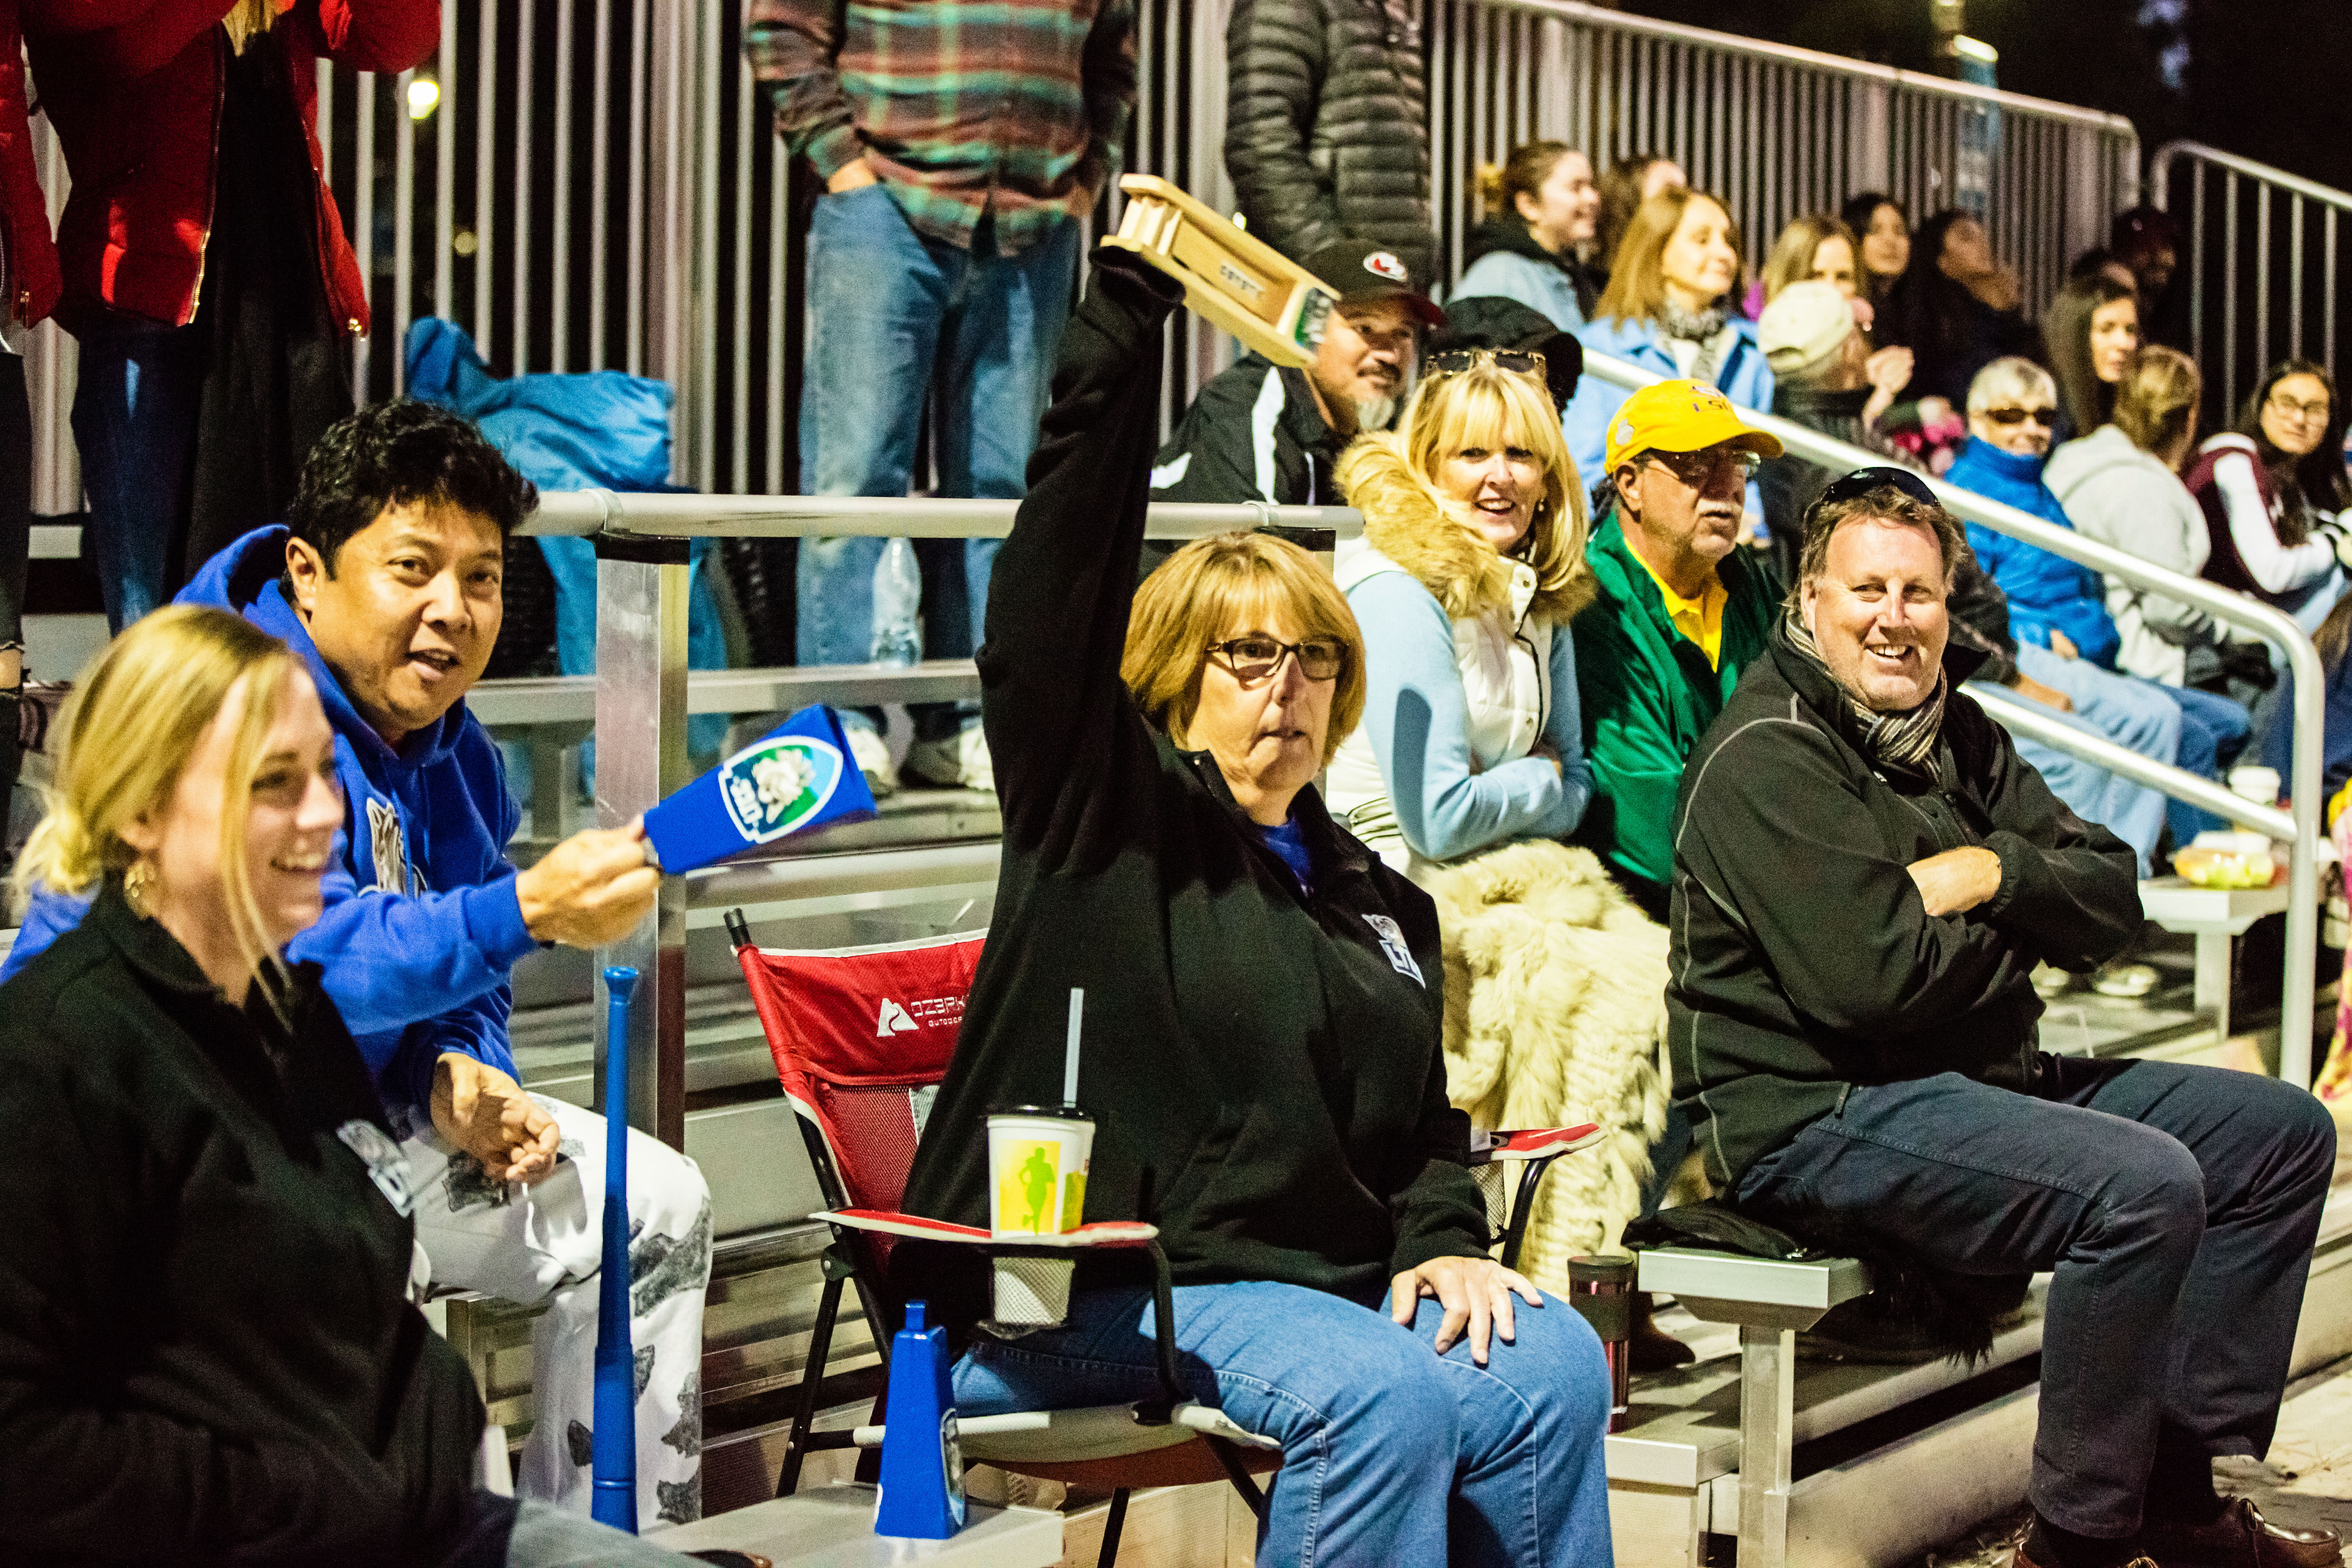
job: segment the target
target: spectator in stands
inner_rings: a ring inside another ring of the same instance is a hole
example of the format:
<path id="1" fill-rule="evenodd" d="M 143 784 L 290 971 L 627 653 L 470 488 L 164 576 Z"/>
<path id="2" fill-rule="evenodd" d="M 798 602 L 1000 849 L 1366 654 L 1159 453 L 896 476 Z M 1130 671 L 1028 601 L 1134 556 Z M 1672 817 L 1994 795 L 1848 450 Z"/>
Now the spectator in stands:
<path id="1" fill-rule="evenodd" d="M 1465 245 L 1467 265 L 1454 296 L 1511 298 L 1545 315 L 1561 331 L 1577 330 L 1591 315 L 1599 298 L 1600 283 L 1581 254 L 1596 238 L 1601 201 L 1587 155 L 1560 142 L 1538 141 L 1517 147 L 1503 163 L 1481 166 L 1477 175 L 1483 220 Z"/>
<path id="2" fill-rule="evenodd" d="M 1411 384 L 1421 332 L 1445 321 L 1444 313 L 1417 286 L 1400 258 L 1366 241 L 1343 239 L 1316 253 L 1302 264 L 1340 295 L 1314 358 L 1305 369 L 1281 368 L 1252 351 L 1203 384 L 1154 464 L 1150 478 L 1154 500 L 1198 502 L 1266 502 L 1278 505 L 1335 504 L 1330 473 L 1342 449 L 1361 431 L 1387 429 Z M 1146 543 L 1146 562 L 1153 566 L 1169 552 Z"/>
<path id="3" fill-rule="evenodd" d="M 161 604 L 214 552 L 289 506 L 305 455 L 327 427 L 352 409 L 347 342 L 368 328 L 366 289 L 327 183 L 315 127 L 319 60 L 389 75 L 421 64 L 439 41 L 437 0 L 328 0 L 288 9 L 270 0 L 159 8 L 147 0 L 22 0 L 21 14 L 43 102 L 66 157 L 73 188 L 58 229 L 65 289 L 58 315 L 80 346 L 72 421 L 89 502 L 90 548 L 110 626 L 118 630 Z"/>
<path id="4" fill-rule="evenodd" d="M 2074 711 L 2141 755 L 2214 776 L 2214 737 L 2200 727 L 2201 750 L 2185 744 L 2189 734 L 2178 700 L 2164 689 L 2113 673 L 2120 636 L 2105 607 L 2101 575 L 2043 549 L 1970 522 L 1967 542 L 2007 597 L 2018 667 L 2028 677 L 2067 696 Z M 2005 356 L 1981 370 L 1968 393 L 1971 438 L 1947 476 L 1949 482 L 2068 530 L 2072 521 L 2042 479 L 2056 407 L 2055 385 L 2046 371 L 2024 359 Z M 2089 795 L 2067 789 L 2068 805 L 2131 844 L 2147 871 L 2167 816 L 2161 793 L 2103 771 L 2088 770 L 2082 781 Z M 2126 978 L 2111 974 L 2104 980 L 2119 987 Z"/>
<path id="5" fill-rule="evenodd" d="M 2344 588 L 2340 556 L 2352 555 L 2346 521 L 2338 516 L 2352 500 L 2342 455 L 2346 419 L 2331 374 L 2315 363 L 2290 359 L 2272 367 L 2246 402 L 2237 426 L 2207 439 L 2183 478 L 2204 513 L 2210 547 L 2203 574 L 2224 586 L 2251 595 L 2296 616 L 2308 629 L 2317 626 Z"/>
<path id="6" fill-rule="evenodd" d="M 1756 342 L 1754 323 L 1729 310 L 1740 267 L 1738 232 L 1720 200 L 1677 184 L 1642 205 L 1626 234 L 1595 316 L 1578 334 L 1588 351 L 1616 356 L 1660 374 L 1716 386 L 1740 407 L 1761 411 L 1770 406 L 1773 377 Z M 1604 474 L 1603 454 L 1615 447 L 1612 418 L 1626 395 L 1624 390 L 1595 376 L 1585 376 L 1565 415 L 1564 426 L 1579 473 Z"/>
<path id="7" fill-rule="evenodd" d="M 913 10 L 880 0 L 751 0 L 744 47 L 787 147 L 825 183 L 810 228 L 803 489 L 816 495 L 906 496 L 927 405 L 936 411 L 935 494 L 946 497 L 1018 498 L 1075 278 L 1079 232 L 1119 153 L 1136 86 L 1132 0 L 1026 0 L 963 14 L 957 0 Z M 855 664 L 875 657 L 874 575 L 887 542 L 879 538 L 807 538 L 797 552 L 799 663 Z M 997 541 L 975 539 L 919 548 L 947 590 L 929 607 L 923 642 L 931 657 L 961 658 L 979 646 Z M 919 783 L 986 789 L 992 774 L 977 713 L 947 703 L 917 705 L 905 772 Z M 860 769 L 887 794 L 892 784 L 877 710 L 843 714 Z"/>
<path id="8" fill-rule="evenodd" d="M 2044 362 L 2051 367 L 2060 392 L 2061 429 L 2053 437 L 2062 442 L 2086 436 L 2110 422 L 2116 389 L 2140 341 L 2137 294 L 2130 284 L 2095 269 L 2090 275 L 2070 281 L 2053 300 L 2042 320 Z"/>
<path id="9" fill-rule="evenodd" d="M 317 966 L 289 949 L 320 917 L 342 816 L 335 734 L 303 662 L 262 630 L 219 610 L 176 606 L 142 620 L 96 660 L 70 701 L 52 805 L 19 863 L 19 885 L 95 890 L 89 915 L 7 984 L 0 1016 L 0 1556 L 16 1563 L 330 1562 L 365 1564 L 685 1563 L 615 1531 L 474 1487 L 485 1415 L 469 1370 L 419 1312 L 414 1208 L 425 1200 Z"/>
<path id="10" fill-rule="evenodd" d="M 1859 314 L 1866 307 L 1827 280 L 1789 281 L 1774 292 L 1758 321 L 1759 344 L 1775 378 L 1771 412 L 1845 442 L 1895 458 L 1896 449 L 1880 434 L 1880 423 L 1908 380 L 1911 355 L 1903 348 L 1870 352 Z M 1778 581 L 1793 583 L 1801 520 L 1813 495 L 1836 476 L 1804 458 L 1785 455 L 1764 465 L 1758 477 Z"/>
<path id="11" fill-rule="evenodd" d="M 1686 380 L 1656 384 L 1631 395 L 1609 421 L 1604 489 L 1596 491 L 1597 518 L 1588 552 L 1597 592 L 1594 605 L 1573 621 L 1586 756 L 1595 785 L 1580 838 L 1599 852 L 1646 913 L 1663 921 L 1673 856 L 1667 829 L 1685 760 L 1768 637 L 1773 616 L 1772 592 L 1760 563 L 1737 544 L 1744 500 L 1757 465 L 1782 454 L 1779 439 L 1744 426 L 1728 400 L 1712 387 Z"/>
<path id="12" fill-rule="evenodd" d="M 1792 282 L 1816 280 L 1831 284 L 1847 300 L 1860 297 L 1858 243 L 1852 230 L 1837 216 L 1807 214 L 1790 221 L 1775 240 L 1761 272 L 1750 285 L 1742 304 L 1743 314 L 1759 321 L 1767 303 Z M 1865 298 L 1857 312 L 1866 326 L 1872 317 L 1873 308 Z"/>
<path id="13" fill-rule="evenodd" d="M 1843 222 L 1858 237 L 1863 293 L 1871 301 L 1874 313 L 1883 314 L 1887 308 L 1892 289 L 1907 268 L 1911 255 L 1911 237 L 1906 208 L 1892 197 L 1878 192 L 1864 192 L 1849 199 L 1842 210 Z"/>
<path id="14" fill-rule="evenodd" d="M 2010 354 L 2029 355 L 2038 347 L 2038 337 L 2021 311 L 2021 291 L 2015 271 L 1995 260 L 1984 226 L 1973 215 L 1949 208 L 1927 220 L 1913 238 L 1907 268 L 1892 291 L 1877 330 L 1879 341 L 1910 346 L 1916 357 L 1913 389 L 1922 396 L 1940 396 L 1955 406 L 1964 404 L 1976 374 L 1993 360 Z"/>
<path id="15" fill-rule="evenodd" d="M 2188 287 L 2175 287 L 2181 241 L 2179 226 L 2169 213 L 2142 205 L 2117 214 L 2110 226 L 2109 252 L 2131 273 L 2137 285 L 2144 338 L 2180 349 L 2188 348 Z"/>
<path id="16" fill-rule="evenodd" d="M 1663 192 L 1687 185 L 1687 178 L 1680 164 L 1661 153 L 1646 153 L 1620 157 L 1597 181 L 1601 200 L 1594 253 L 1603 288 L 1615 267 L 1617 252 L 1642 205 Z"/>
<path id="17" fill-rule="evenodd" d="M 1400 257 L 1416 279 L 1435 275 L 1425 81 L 1418 30 L 1411 11 L 1397 1 L 1349 6 L 1328 0 L 1237 0 L 1227 23 L 1224 162 L 1247 229 L 1297 261 L 1345 238 L 1368 241 Z"/>
<path id="18" fill-rule="evenodd" d="M 2120 950 L 2142 925 L 2129 848 L 2063 807 L 1980 708 L 1950 689 L 1970 661 L 1948 647 L 1945 594 L 1962 531 L 1928 497 L 1873 474 L 1860 495 L 1831 490 L 1810 523 L 1798 601 L 1696 754 L 1677 817 L 1669 1030 L 1675 1087 L 1717 1190 L 1762 1222 L 1859 1238 L 1942 1270 L 1977 1276 L 2055 1269 L 2045 1311 L 2031 1529 L 2018 1556 L 2024 1568 L 2110 1568 L 2143 1556 L 2162 1563 L 2321 1564 L 2339 1545 L 2332 1532 L 2284 1532 L 2211 1489 L 2214 1455 L 2261 1455 L 2271 1440 L 2335 1153 L 2334 1127 L 2308 1092 L 2259 1076 L 2150 1061 L 2051 1057 L 2036 1050 L 2036 965 L 2087 968 Z"/>
<path id="19" fill-rule="evenodd" d="M 54 310 L 62 289 L 57 255 L 29 143 L 26 86 L 15 0 L 0 0 L 0 816 L 4 816 L 21 768 L 24 660 L 22 617 L 26 584 L 31 521 L 33 436 L 23 356 L 26 333 Z"/>
<path id="20" fill-rule="evenodd" d="M 534 502 L 530 488 L 468 424 L 428 405 L 391 402 L 349 416 L 313 450 L 287 525 L 258 530 L 205 565 L 181 600 L 235 611 L 299 654 L 335 731 L 338 779 L 349 813 L 326 871 L 324 913 L 288 948 L 292 962 L 322 965 L 321 984 L 356 1038 L 415 1182 L 417 1223 L 439 1283 L 552 1308 L 534 1328 L 534 1421 L 521 1481 L 528 1493 L 585 1512 L 603 1192 L 604 1120 L 571 1105 L 530 1096 L 518 1084 L 508 1029 L 510 967 L 545 942 L 593 950 L 635 928 L 659 886 L 636 827 L 579 833 L 518 874 L 505 854 L 519 820 L 496 746 L 462 701 L 486 663 L 501 622 L 500 568 L 507 535 Z M 645 1370 L 636 1408 L 640 1516 L 677 1521 L 698 1513 L 700 1324 L 710 1240 L 708 1189 L 692 1163 L 653 1139 L 631 1136 L 631 1221 L 638 1266 L 635 1339 Z M 88 900 L 61 886 L 38 891 L 0 977 L 15 973 L 82 920 Z"/>
<path id="21" fill-rule="evenodd" d="M 1064 344 L 1032 488 L 1007 542 L 981 671 L 1005 818 L 997 916 L 904 1196 L 909 1213 L 987 1223 L 987 1110 L 1062 1082 L 1061 1027 L 1074 985 L 1086 990 L 1087 1039 L 1077 1094 L 1097 1121 L 1086 1192 L 1089 1217 L 1153 1219 L 1174 1271 L 1172 1331 L 1187 1391 L 1284 1449 L 1257 1545 L 1258 1563 L 1607 1563 L 1612 1552 L 1602 1450 L 1609 1384 L 1596 1338 L 1577 1315 L 1491 1258 L 1483 1200 L 1465 1166 L 1468 1121 L 1445 1100 L 1437 921 L 1428 898 L 1334 825 L 1311 781 L 1352 729 L 1363 704 L 1363 646 L 1348 605 L 1313 559 L 1288 542 L 1242 532 L 1190 542 L 1138 590 L 1133 586 L 1158 422 L 1163 322 L 1181 292 L 1125 252 L 1103 249 Z M 966 1415 L 1151 1396 L 1159 1389 L 1152 1338 L 1134 1332 L 1153 1289 L 1134 1252 L 1077 1263 L 1066 1325 L 1005 1341 L 977 1334 L 954 1370 L 956 1405 Z M 962 1249 L 908 1241 L 891 1258 L 895 1283 L 962 1332 L 986 1312 L 987 1267 Z M 1347 1070 L 1332 1078 L 1325 1051 L 1343 1040 Z"/>

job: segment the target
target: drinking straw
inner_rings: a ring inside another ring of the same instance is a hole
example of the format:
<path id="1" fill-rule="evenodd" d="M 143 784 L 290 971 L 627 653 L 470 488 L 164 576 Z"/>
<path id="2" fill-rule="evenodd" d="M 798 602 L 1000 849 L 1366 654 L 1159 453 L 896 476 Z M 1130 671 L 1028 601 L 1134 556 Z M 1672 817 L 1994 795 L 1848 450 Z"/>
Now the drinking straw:
<path id="1" fill-rule="evenodd" d="M 1076 1106 L 1077 1100 L 1080 1042 L 1084 992 L 1083 988 L 1073 987 L 1070 995 L 1066 1040 L 1064 1104 Z"/>

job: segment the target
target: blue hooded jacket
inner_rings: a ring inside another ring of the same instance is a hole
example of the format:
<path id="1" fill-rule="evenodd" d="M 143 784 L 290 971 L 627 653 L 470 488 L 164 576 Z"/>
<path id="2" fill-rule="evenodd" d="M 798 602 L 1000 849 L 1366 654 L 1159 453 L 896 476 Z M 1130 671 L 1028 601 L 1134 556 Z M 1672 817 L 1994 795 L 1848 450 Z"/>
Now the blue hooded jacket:
<path id="1" fill-rule="evenodd" d="M 2053 627 L 2063 633 L 2084 658 L 2108 670 L 2115 668 L 2120 649 L 2120 634 L 2105 607 L 2103 576 L 2039 547 L 1969 522 L 1966 528 L 1968 539 L 1981 565 L 2008 597 L 2012 637 L 2046 649 Z M 1945 477 L 1949 483 L 2070 530 L 2073 526 L 2062 504 L 2042 479 L 2047 458 L 2011 454 L 1971 437 Z"/>
<path id="2" fill-rule="evenodd" d="M 333 730 L 338 777 L 350 812 L 335 840 L 322 883 L 325 908 L 320 921 L 288 945 L 289 960 L 321 963 L 324 986 L 362 1053 L 387 1108 L 425 1119 L 436 1062 L 444 1052 L 461 1052 L 511 1074 L 509 970 L 538 945 L 524 925 L 505 847 L 520 823 L 498 748 L 462 701 L 394 751 L 358 715 L 278 586 L 289 530 L 274 525 L 247 533 L 208 562 L 175 601 L 232 609 L 303 657 Z M 5 980 L 79 921 L 89 900 L 38 891 L 0 975 Z"/>

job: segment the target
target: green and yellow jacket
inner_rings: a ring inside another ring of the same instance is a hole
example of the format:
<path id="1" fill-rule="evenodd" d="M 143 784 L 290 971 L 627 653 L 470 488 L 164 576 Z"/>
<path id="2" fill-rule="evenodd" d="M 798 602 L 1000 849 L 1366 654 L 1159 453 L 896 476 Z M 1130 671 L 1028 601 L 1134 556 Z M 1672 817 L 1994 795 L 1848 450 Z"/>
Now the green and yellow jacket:
<path id="1" fill-rule="evenodd" d="M 1587 552 L 1599 592 L 1596 600 L 1572 621 L 1586 748 L 1595 791 L 1577 837 L 1630 882 L 1636 897 L 1662 914 L 1673 864 L 1671 823 L 1685 763 L 1729 698 L 1743 670 L 1765 650 L 1779 611 L 1772 589 L 1750 551 L 1737 548 L 1717 569 L 1727 593 L 1718 668 L 1710 668 L 1703 650 L 1682 635 L 1671 621 L 1656 583 L 1627 545 L 1614 508 L 1595 525 Z"/>

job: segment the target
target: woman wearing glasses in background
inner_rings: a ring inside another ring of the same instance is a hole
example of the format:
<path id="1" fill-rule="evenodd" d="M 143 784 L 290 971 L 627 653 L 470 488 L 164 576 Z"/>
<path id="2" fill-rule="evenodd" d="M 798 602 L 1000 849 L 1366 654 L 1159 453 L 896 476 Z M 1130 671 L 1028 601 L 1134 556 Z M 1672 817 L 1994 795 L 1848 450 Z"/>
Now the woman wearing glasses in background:
<path id="1" fill-rule="evenodd" d="M 2307 631 L 2316 628 L 2344 590 L 2340 558 L 2351 553 L 2352 521 L 2338 516 L 2352 500 L 2342 452 L 2346 421 L 2332 378 L 2320 364 L 2291 359 L 2273 367 L 2248 400 L 2236 428 L 2210 437 L 2182 477 L 2204 512 L 2211 546 L 2203 573 L 2208 579 L 2261 599 L 2295 616 Z"/>
<path id="2" fill-rule="evenodd" d="M 979 671 L 1004 828 L 993 919 L 950 1064 L 919 1146 L 902 1204 L 911 1213 L 987 1225 L 989 1107 L 1060 1100 L 1071 988 L 1086 991 L 1077 1101 L 1096 1120 L 1086 1218 L 1154 1222 L 1174 1278 L 1172 1331 L 1187 1393 L 1282 1448 L 1255 1556 L 1257 1563 L 1604 1563 L 1612 1557 L 1602 1444 L 1611 1399 L 1600 1343 L 1580 1316 L 1491 1258 L 1485 1202 L 1467 1167 L 1468 1120 L 1448 1105 L 1441 1038 L 1445 976 L 1431 900 L 1335 824 L 1312 784 L 1362 712 L 1365 648 L 1348 605 L 1310 554 L 1266 534 L 1228 533 L 1187 544 L 1135 587 L 1158 423 L 1162 327 L 1179 290 L 1123 251 L 1102 249 L 1064 339 L 1028 492 L 997 564 Z M 982 1331 L 988 1266 L 932 1243 L 905 1242 L 892 1255 L 894 1284 L 929 1305 L 969 1349 L 954 1368 L 956 1405 L 966 1416 L 1158 1397 L 1150 1268 L 1135 1251 L 1077 1263 L 1066 1325 L 1002 1340 Z"/>
<path id="3" fill-rule="evenodd" d="M 1611 1249 L 1641 1205 L 1645 1150 L 1663 1125 L 1666 1097 L 1654 1066 L 1657 1001 L 1666 981 L 1664 932 L 1634 908 L 1589 850 L 1566 847 L 1593 793 L 1583 747 L 1571 617 L 1594 598 L 1584 497 L 1559 428 L 1543 354 L 1478 348 L 1434 353 L 1396 432 L 1364 436 L 1339 460 L 1338 485 L 1365 517 L 1364 538 L 1341 549 L 1335 574 L 1364 631 L 1367 693 L 1363 725 L 1341 745 L 1328 774 L 1328 803 L 1364 844 L 1436 898 L 1449 983 L 1467 987 L 1447 1008 L 1448 1095 L 1480 1127 L 1545 1126 L 1594 1120 L 1619 1136 L 1557 1170 L 1542 1185 L 1519 1265 L 1538 1284 L 1565 1294 L 1570 1258 Z"/>

